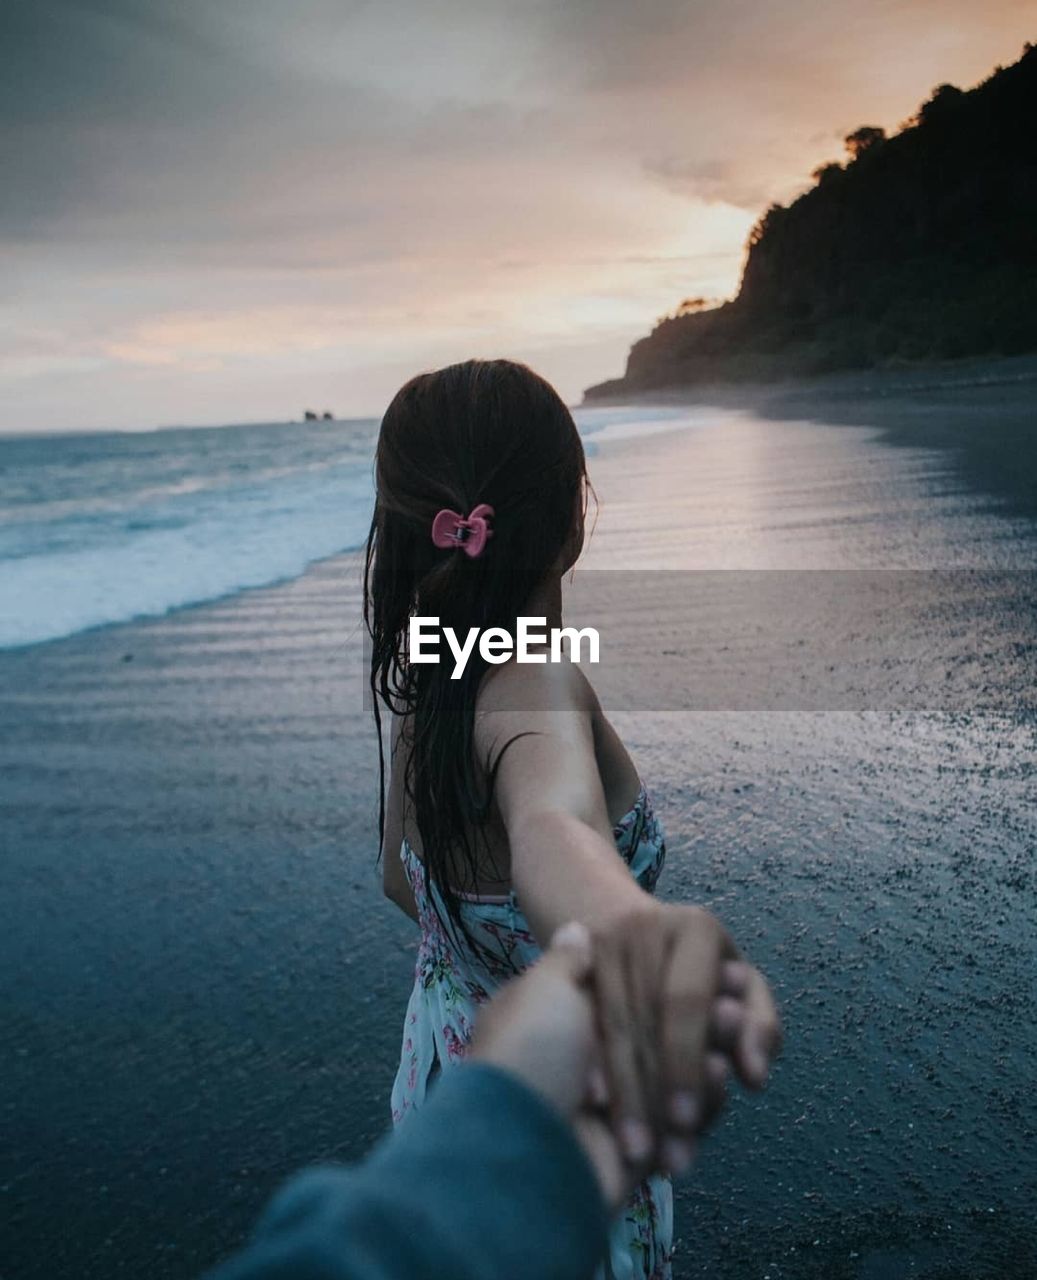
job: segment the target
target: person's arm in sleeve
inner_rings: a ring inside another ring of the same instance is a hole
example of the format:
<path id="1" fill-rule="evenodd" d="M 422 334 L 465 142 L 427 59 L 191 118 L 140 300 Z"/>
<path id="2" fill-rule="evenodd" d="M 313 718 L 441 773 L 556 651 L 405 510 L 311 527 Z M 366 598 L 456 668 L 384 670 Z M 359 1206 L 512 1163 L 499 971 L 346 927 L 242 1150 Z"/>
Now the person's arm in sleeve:
<path id="1" fill-rule="evenodd" d="M 350 1168 L 320 1167 L 296 1176 L 275 1198 L 260 1223 L 251 1245 L 212 1274 L 210 1280 L 407 1280 L 447 1276 L 455 1280 L 490 1280 L 532 1273 L 545 1280 L 574 1280 L 591 1275 L 605 1247 L 608 1216 L 595 1175 L 570 1126 L 553 1107 L 512 1075 L 494 1066 L 473 1063 L 451 1072 L 438 1083 L 426 1107 L 381 1143 L 363 1164 Z"/>
<path id="2" fill-rule="evenodd" d="M 496 1280 L 500 1277 L 535 1275 L 543 1280 L 578 1280 L 591 1274 L 604 1251 L 609 1213 L 619 1206 L 639 1176 L 623 1164 L 605 1121 L 585 1113 L 583 1105 L 594 1040 L 593 1012 L 585 987 L 591 965 L 590 938 L 579 926 L 570 926 L 529 973 L 510 983 L 481 1011 L 469 1062 L 444 1074 L 424 1108 L 415 1112 L 361 1164 L 351 1168 L 318 1168 L 297 1176 L 274 1198 L 249 1246 L 210 1276 L 210 1280 L 409 1280 L 447 1276 L 455 1280 Z"/>

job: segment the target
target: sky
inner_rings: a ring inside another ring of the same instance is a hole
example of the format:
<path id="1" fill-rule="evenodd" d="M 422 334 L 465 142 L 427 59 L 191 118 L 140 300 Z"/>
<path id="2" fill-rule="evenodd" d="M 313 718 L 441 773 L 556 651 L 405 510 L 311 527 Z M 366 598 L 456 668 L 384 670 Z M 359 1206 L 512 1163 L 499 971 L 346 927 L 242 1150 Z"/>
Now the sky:
<path id="1" fill-rule="evenodd" d="M 526 360 L 574 403 L 588 384 L 622 374 L 629 345 L 686 297 L 729 298 L 737 289 L 747 232 L 768 203 L 795 198 L 819 164 L 843 156 L 842 138 L 861 123 L 896 129 L 940 82 L 970 87 L 1037 37 L 1031 0 L 637 0 L 0 0 L 0 431 L 40 431 L 296 419 L 307 409 L 376 417 L 411 374 L 477 355 Z"/>

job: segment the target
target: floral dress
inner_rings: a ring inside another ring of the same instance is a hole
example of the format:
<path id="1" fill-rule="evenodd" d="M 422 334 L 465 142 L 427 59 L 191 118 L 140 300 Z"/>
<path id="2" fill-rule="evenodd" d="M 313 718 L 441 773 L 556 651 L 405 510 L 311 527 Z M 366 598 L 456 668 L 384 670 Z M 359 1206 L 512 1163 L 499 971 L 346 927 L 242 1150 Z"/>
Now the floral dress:
<path id="1" fill-rule="evenodd" d="M 401 1059 L 391 1096 L 393 1124 L 404 1122 L 409 1112 L 421 1106 L 435 1074 L 462 1060 L 469 1044 L 477 1010 L 505 981 L 534 962 L 541 952 L 513 893 L 502 897 L 462 901 L 462 917 L 467 928 L 490 955 L 476 954 L 470 944 L 440 923 L 448 918 L 444 904 L 434 888 L 439 917 L 432 903 L 422 863 L 405 840 L 400 853 L 417 905 L 422 935 L 416 959 L 415 981 L 405 1017 Z M 598 1274 L 616 1280 L 669 1280 L 673 1229 L 671 1184 L 665 1177 L 651 1177 L 636 1190 L 610 1232 L 608 1256 Z M 642 785 L 633 807 L 613 829 L 617 849 L 643 889 L 653 891 L 665 858 L 664 836 Z M 531 1276 L 535 1274 L 535 1260 L 531 1260 Z"/>

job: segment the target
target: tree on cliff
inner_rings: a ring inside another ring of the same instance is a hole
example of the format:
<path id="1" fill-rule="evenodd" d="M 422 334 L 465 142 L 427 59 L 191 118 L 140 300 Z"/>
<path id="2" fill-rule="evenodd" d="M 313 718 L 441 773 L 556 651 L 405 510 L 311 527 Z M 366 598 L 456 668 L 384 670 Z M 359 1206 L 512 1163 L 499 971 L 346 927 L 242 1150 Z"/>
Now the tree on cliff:
<path id="1" fill-rule="evenodd" d="M 845 145 L 852 159 L 856 160 L 862 155 L 884 142 L 886 138 L 885 130 L 881 127 L 871 126 L 862 126 L 845 137 Z"/>

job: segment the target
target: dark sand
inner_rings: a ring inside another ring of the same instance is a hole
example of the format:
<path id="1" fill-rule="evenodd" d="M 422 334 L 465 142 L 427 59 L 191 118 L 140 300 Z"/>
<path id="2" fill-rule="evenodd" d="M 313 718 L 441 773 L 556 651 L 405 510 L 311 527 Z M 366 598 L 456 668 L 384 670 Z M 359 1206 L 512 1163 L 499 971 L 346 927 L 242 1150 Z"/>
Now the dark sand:
<path id="1" fill-rule="evenodd" d="M 304 1162 L 358 1156 L 385 1127 L 387 1093 L 411 968 L 409 923 L 386 908 L 376 876 L 373 737 L 362 708 L 355 638 L 356 565 L 348 559 L 319 566 L 295 583 L 152 622 L 113 628 L 3 656 L 3 894 L 11 917 L 3 938 L 5 1044 L 3 1178 L 9 1241 L 0 1255 L 3 1277 L 190 1276 L 238 1239 L 280 1177 Z"/>
<path id="2" fill-rule="evenodd" d="M 381 899 L 375 865 L 375 741 L 362 703 L 355 557 L 319 564 L 293 584 L 0 656 L 0 768 L 3 780 L 3 1073 L 4 1280 L 112 1276 L 189 1277 L 233 1247 L 281 1176 L 308 1161 L 358 1156 L 384 1128 L 410 974 L 413 927 Z M 678 1198 L 679 1276 L 956 1280 L 1037 1275 L 1037 1109 L 1032 1084 L 1037 1063 L 1036 729 L 1031 716 L 950 712 L 665 711 L 629 708 L 617 716 L 669 830 L 665 894 L 709 903 L 774 979 L 787 1018 L 788 1052 L 763 1099 L 737 1099 Z M 748 419 L 722 428 L 605 445 L 591 466 L 604 504 L 589 563 L 628 568 L 934 566 L 975 562 L 1033 570 L 1034 527 L 1021 511 L 965 483 L 953 454 L 877 444 L 877 433 Z M 1034 637 L 1034 618 L 1014 618 L 1013 628 Z M 996 396 L 985 416 L 997 428 Z"/>

